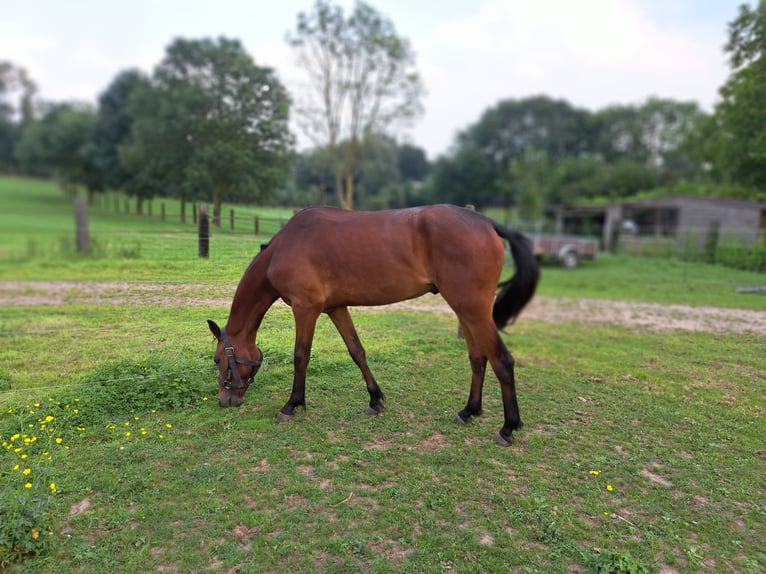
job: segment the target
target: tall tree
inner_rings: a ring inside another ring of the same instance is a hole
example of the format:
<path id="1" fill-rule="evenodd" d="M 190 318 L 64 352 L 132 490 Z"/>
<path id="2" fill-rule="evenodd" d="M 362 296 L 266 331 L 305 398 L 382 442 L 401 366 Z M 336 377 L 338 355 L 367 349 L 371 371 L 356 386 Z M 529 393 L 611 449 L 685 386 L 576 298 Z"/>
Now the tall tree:
<path id="1" fill-rule="evenodd" d="M 94 128 L 92 138 L 92 159 L 103 172 L 106 185 L 114 189 L 122 189 L 130 184 L 131 175 L 121 163 L 119 151 L 120 147 L 131 144 L 131 134 L 133 123 L 133 118 L 129 110 L 130 97 L 138 88 L 147 86 L 149 78 L 137 70 L 127 70 L 118 74 L 104 92 L 98 98 L 98 119 Z"/>
<path id="2" fill-rule="evenodd" d="M 317 0 L 311 13 L 299 13 L 295 32 L 287 36 L 288 43 L 296 50 L 299 64 L 307 74 L 308 80 L 305 92 L 301 93 L 296 103 L 299 126 L 316 146 L 326 148 L 331 158 L 335 187 L 342 207 L 352 210 L 354 203 L 354 180 L 362 158 L 363 144 L 369 134 L 386 132 L 411 121 L 423 111 L 420 100 L 423 90 L 421 80 L 415 68 L 415 55 L 408 41 L 397 34 L 393 23 L 363 1 L 357 1 L 351 14 L 346 18 L 341 7 L 324 0 Z"/>
<path id="3" fill-rule="evenodd" d="M 760 0 L 754 9 L 745 4 L 740 7 L 738 16 L 729 25 L 729 37 L 725 49 L 729 57 L 731 75 L 720 91 L 721 99 L 715 108 L 715 118 L 718 128 L 717 155 L 714 160 L 726 178 L 733 182 L 762 189 L 766 188 L 766 88 L 766 0 Z"/>
<path id="4" fill-rule="evenodd" d="M 590 151 L 593 147 L 593 137 L 589 112 L 575 108 L 563 100 L 555 100 L 545 96 L 536 96 L 519 100 L 507 99 L 486 110 L 477 122 L 466 129 L 457 138 L 458 145 L 468 145 L 477 147 L 496 165 L 498 174 L 507 174 L 512 159 L 522 158 L 529 148 L 545 152 L 552 162 L 558 161 L 564 157 Z"/>
<path id="5" fill-rule="evenodd" d="M 15 167 L 13 149 L 16 141 L 20 136 L 21 128 L 31 122 L 34 116 L 34 108 L 33 99 L 38 89 L 25 70 L 7 61 L 0 61 L 0 169 L 9 169 Z"/>
<path id="6" fill-rule="evenodd" d="M 96 120 L 96 113 L 89 105 L 83 104 L 66 103 L 51 105 L 41 118 L 26 124 L 14 151 L 23 169 L 29 173 L 41 175 L 52 175 L 64 191 L 71 195 L 75 194 L 79 185 L 85 186 L 91 194 L 102 187 L 102 179 L 89 154 L 90 136 Z"/>
<path id="7" fill-rule="evenodd" d="M 213 202 L 213 221 L 219 224 L 222 198 L 257 200 L 269 197 L 285 182 L 289 168 L 288 153 L 293 141 L 288 128 L 289 97 L 271 68 L 258 66 L 237 39 L 197 40 L 178 39 L 168 47 L 165 58 L 154 71 L 151 86 L 144 86 L 131 96 L 130 109 L 134 119 L 131 144 L 121 147 L 121 161 L 145 186 L 169 188 L 176 187 L 189 196 L 206 197 Z"/>
<path id="8" fill-rule="evenodd" d="M 670 99 L 650 98 L 640 106 L 624 105 L 613 105 L 596 112 L 595 121 L 597 135 L 597 144 L 596 151 L 609 163 L 628 161 L 649 165 L 654 167 L 664 174 L 666 180 L 671 181 L 690 174 L 691 166 L 684 143 L 699 127 L 705 116 L 696 102 L 682 102 Z"/>

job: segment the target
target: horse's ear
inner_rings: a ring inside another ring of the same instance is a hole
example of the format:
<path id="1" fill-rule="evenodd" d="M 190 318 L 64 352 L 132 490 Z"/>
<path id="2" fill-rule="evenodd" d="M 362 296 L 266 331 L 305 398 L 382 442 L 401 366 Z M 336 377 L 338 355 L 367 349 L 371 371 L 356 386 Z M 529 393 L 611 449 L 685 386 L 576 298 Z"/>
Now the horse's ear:
<path id="1" fill-rule="evenodd" d="M 213 321 L 211 320 L 207 320 L 208 325 L 211 332 L 220 342 L 221 336 L 221 330 L 219 326 Z"/>

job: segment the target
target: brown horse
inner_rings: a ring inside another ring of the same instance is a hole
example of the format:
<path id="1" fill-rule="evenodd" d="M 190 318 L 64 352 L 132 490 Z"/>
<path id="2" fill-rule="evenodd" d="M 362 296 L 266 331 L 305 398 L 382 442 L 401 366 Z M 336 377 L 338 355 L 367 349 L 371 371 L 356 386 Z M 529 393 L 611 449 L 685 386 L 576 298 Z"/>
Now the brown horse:
<path id="1" fill-rule="evenodd" d="M 208 326 L 218 341 L 214 357 L 218 366 L 219 402 L 220 406 L 240 406 L 263 358 L 254 340 L 265 313 L 279 297 L 292 308 L 295 322 L 294 378 L 291 396 L 278 415 L 279 422 L 291 421 L 296 407 L 305 407 L 305 379 L 317 318 L 325 312 L 335 325 L 364 378 L 370 397 L 368 413 L 382 412 L 384 396 L 368 366 L 365 354 L 347 307 L 385 305 L 431 293 L 440 293 L 457 315 L 467 345 L 472 374 L 469 397 L 465 408 L 457 414 L 462 423 L 482 414 L 482 392 L 487 360 L 499 379 L 504 410 L 504 424 L 494 440 L 504 446 L 512 444 L 512 431 L 522 427 L 515 390 L 514 360 L 497 332 L 516 317 L 533 296 L 539 277 L 539 267 L 525 237 L 467 209 L 445 204 L 407 209 L 372 212 L 355 212 L 325 207 L 308 208 L 296 214 L 253 259 L 239 282 L 224 329 L 209 319 Z M 509 280 L 498 285 L 504 261 L 503 237 L 509 241 L 516 271 Z"/>

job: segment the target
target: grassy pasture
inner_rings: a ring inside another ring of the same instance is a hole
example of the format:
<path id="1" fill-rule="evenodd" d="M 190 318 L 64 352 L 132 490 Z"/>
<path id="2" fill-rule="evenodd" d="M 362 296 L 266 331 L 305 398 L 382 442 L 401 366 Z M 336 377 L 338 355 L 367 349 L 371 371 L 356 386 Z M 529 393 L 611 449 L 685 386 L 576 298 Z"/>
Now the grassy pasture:
<path id="1" fill-rule="evenodd" d="M 9 572 L 663 572 L 759 572 L 765 569 L 766 512 L 764 474 L 764 405 L 766 344 L 756 335 L 677 332 L 659 334 L 637 329 L 544 323 L 522 318 L 505 336 L 517 359 L 520 403 L 525 426 L 510 449 L 497 448 L 490 439 L 502 423 L 498 384 L 488 375 L 484 416 L 463 427 L 451 422 L 467 397 L 470 373 L 463 342 L 455 337 L 455 318 L 414 311 L 354 312 L 373 370 L 387 395 L 387 410 L 379 417 L 365 416 L 366 394 L 362 380 L 329 320 L 320 320 L 309 369 L 308 408 L 289 425 L 276 425 L 273 417 L 290 392 L 293 331 L 289 309 L 273 308 L 258 337 L 267 360 L 242 409 L 222 410 L 216 404 L 211 340 L 204 319 L 224 320 L 229 309 L 184 299 L 173 305 L 159 305 L 147 303 L 36 305 L 0 308 L 0 443 L 0 484 L 4 499 L 56 487 L 38 535 L 50 540 L 45 552 L 8 567 Z M 139 257 L 119 256 L 118 245 L 135 216 L 102 224 L 111 255 L 89 260 L 63 251 L 0 261 L 0 279 L 155 282 L 199 284 L 201 300 L 209 289 L 235 285 L 260 240 L 222 231 L 215 235 L 210 260 L 197 260 L 194 240 L 191 247 L 154 220 L 145 223 Z M 699 265 L 607 257 L 573 273 L 546 267 L 540 291 L 550 295 L 602 297 L 764 309 L 762 297 L 736 295 L 734 286 L 763 278 Z M 54 200 L 50 186 L 39 193 Z M 19 220 L 18 230 L 33 229 Z"/>

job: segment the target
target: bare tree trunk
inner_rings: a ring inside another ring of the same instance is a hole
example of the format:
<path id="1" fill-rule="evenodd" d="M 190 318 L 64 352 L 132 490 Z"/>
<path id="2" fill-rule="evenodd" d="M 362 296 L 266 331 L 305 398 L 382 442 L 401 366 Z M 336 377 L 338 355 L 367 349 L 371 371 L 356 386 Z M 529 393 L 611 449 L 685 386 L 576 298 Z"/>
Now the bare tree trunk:
<path id="1" fill-rule="evenodd" d="M 341 206 L 343 209 L 352 210 L 353 208 L 353 194 L 354 190 L 353 173 L 346 173 L 344 185 L 342 189 L 341 200 Z"/>
<path id="2" fill-rule="evenodd" d="M 143 197 L 139 196 L 136 196 L 136 215 L 143 215 Z"/>

